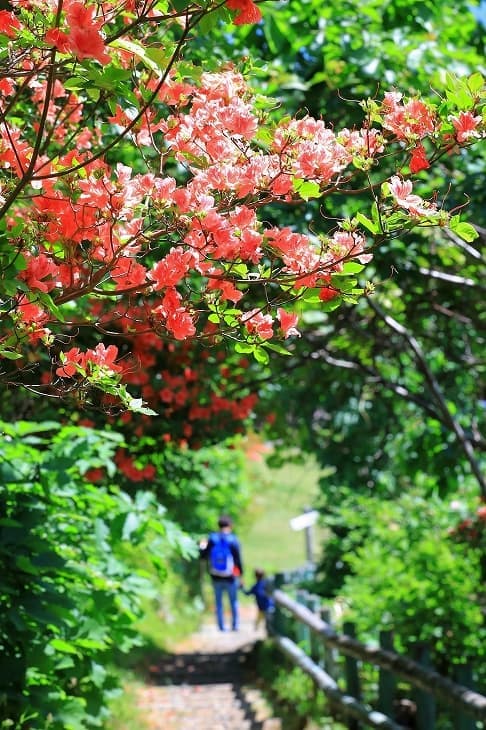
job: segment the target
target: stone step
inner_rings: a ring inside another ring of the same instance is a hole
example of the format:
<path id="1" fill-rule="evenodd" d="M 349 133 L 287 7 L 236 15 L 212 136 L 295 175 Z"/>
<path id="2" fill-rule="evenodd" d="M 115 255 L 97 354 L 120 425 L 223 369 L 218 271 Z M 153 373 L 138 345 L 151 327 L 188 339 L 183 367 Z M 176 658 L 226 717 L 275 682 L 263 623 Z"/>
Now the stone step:
<path id="1" fill-rule="evenodd" d="M 259 690 L 252 685 L 251 650 L 256 640 L 263 638 L 253 629 L 253 613 L 242 624 L 240 631 L 222 633 L 216 630 L 213 619 L 178 647 L 174 654 L 162 656 L 149 666 L 150 683 L 139 689 L 137 705 L 146 719 L 151 730 L 282 730 L 282 722 L 273 716 L 270 707 Z"/>
<path id="2" fill-rule="evenodd" d="M 219 730 L 282 730 L 280 719 L 271 717 L 271 709 L 258 690 L 247 685 L 225 683 L 224 684 L 151 686 L 140 691 L 138 705 L 154 730 L 159 727 L 164 730 Z"/>

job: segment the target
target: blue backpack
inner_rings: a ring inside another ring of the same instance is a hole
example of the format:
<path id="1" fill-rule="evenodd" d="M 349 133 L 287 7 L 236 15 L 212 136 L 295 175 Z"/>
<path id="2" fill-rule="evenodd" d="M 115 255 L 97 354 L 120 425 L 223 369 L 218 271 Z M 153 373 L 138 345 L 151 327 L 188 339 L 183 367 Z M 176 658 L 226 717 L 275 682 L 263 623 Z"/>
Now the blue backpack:
<path id="1" fill-rule="evenodd" d="M 221 577 L 229 577 L 233 576 L 234 564 L 234 560 L 230 545 L 234 542 L 231 536 L 218 533 L 213 533 L 210 537 L 212 544 L 209 556 L 209 571 L 212 576 Z"/>

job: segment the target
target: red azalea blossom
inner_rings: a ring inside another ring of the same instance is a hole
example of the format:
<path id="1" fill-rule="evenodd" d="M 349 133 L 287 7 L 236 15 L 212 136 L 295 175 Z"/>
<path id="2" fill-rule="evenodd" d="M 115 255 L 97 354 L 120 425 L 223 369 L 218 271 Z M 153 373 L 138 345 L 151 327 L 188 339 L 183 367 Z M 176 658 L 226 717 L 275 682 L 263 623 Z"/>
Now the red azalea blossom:
<path id="1" fill-rule="evenodd" d="M 118 348 L 114 345 L 105 346 L 101 343 L 96 346 L 95 350 L 88 350 L 86 353 L 86 362 L 92 362 L 101 366 L 105 367 L 114 372 L 121 372 L 122 368 L 114 363 L 118 355 Z"/>
<path id="2" fill-rule="evenodd" d="M 58 266 L 43 253 L 35 257 L 28 258 L 26 269 L 20 272 L 19 277 L 25 281 L 31 289 L 39 290 L 46 293 L 55 287 L 55 283 L 54 279 L 57 275 L 58 271 Z M 49 277 L 47 281 L 44 280 Z"/>
<path id="3" fill-rule="evenodd" d="M 61 377 L 66 378 L 72 377 L 78 372 L 79 368 L 86 371 L 91 370 L 90 363 L 104 367 L 112 372 L 122 372 L 122 367 L 116 364 L 115 361 L 118 354 L 118 348 L 113 345 L 106 347 L 100 342 L 95 349 L 88 350 L 84 353 L 80 352 L 79 348 L 75 347 L 64 353 L 63 353 L 61 366 L 56 369 L 56 374 Z"/>
<path id="4" fill-rule="evenodd" d="M 73 323 L 80 322 L 123 339 L 123 360 L 116 365 L 117 348 L 72 349 L 60 356 L 53 386 L 58 389 L 98 387 L 109 391 L 112 405 L 120 383 L 139 387 L 141 398 L 155 409 L 162 404 L 168 416 L 183 409 L 188 419 L 182 435 L 193 443 L 202 435 L 199 421 L 211 421 L 221 414 L 225 423 L 246 418 L 252 407 L 251 401 L 232 402 L 218 385 L 210 403 L 204 396 L 206 373 L 202 366 L 190 379 L 182 376 L 185 349 L 194 337 L 213 346 L 221 335 L 254 344 L 298 334 L 296 315 L 277 306 L 300 298 L 305 288 L 318 289 L 325 311 L 338 306 L 344 292 L 331 284 L 349 261 L 368 264 L 371 250 L 360 227 L 338 224 L 320 235 L 276 227 L 259 209 L 264 204 L 301 203 L 310 197 L 330 194 L 351 164 L 364 169 L 390 154 L 407 155 L 412 173 L 428 168 L 426 149 L 432 149 L 431 164 L 452 146 L 483 134 L 479 104 L 447 116 L 415 98 L 408 101 L 395 92 L 388 92 L 375 122 L 383 131 L 368 128 L 336 131 L 321 118 L 286 118 L 264 129 L 264 145 L 259 135 L 267 119 L 242 77 L 231 66 L 218 73 L 203 72 L 194 86 L 168 79 L 159 95 L 172 109 L 156 102 L 137 116 L 137 103 L 145 99 L 141 83 L 156 97 L 161 78 L 147 69 L 133 76 L 135 97 L 124 99 L 115 88 L 110 101 L 112 134 L 125 136 L 151 159 L 160 134 L 164 149 L 160 164 L 138 171 L 101 154 L 105 132 L 90 102 L 84 110 L 85 94 L 63 74 L 49 84 L 43 65 L 35 76 L 35 62 L 20 56 L 19 75 L 0 81 L 0 98 L 16 95 L 3 106 L 14 111 L 0 129 L 0 165 L 9 183 L 0 188 L 2 205 L 19 177 L 29 188 L 9 204 L 11 212 L 7 221 L 22 264 L 15 275 L 21 285 L 11 289 L 10 321 L 26 346 L 41 339 L 45 349 L 56 343 L 78 344 Z M 52 28 L 40 39 L 41 61 L 53 49 L 73 55 L 66 65 L 68 71 L 77 58 L 109 62 L 104 38 L 114 38 L 111 12 L 105 6 L 64 0 L 59 28 Z M 446 224 L 448 213 L 414 193 L 412 182 L 395 174 L 385 185 L 377 203 L 384 218 L 394 216 L 406 228 L 422 222 Z M 25 72 L 30 80 L 27 90 L 34 112 L 27 134 L 16 110 L 18 87 Z M 226 0 L 238 23 L 257 22 L 262 15 L 254 0 Z M 128 71 L 131 54 L 137 66 L 140 57 L 115 43 L 117 58 Z M 263 295 L 270 286 L 271 296 L 260 299 L 261 308 L 249 310 L 254 285 Z M 45 114 L 42 146 L 33 149 L 30 130 L 39 133 L 41 114 Z M 188 174 L 177 182 L 165 172 L 180 164 Z M 26 235 L 15 236 L 14 224 L 23 216 L 27 218 Z M 242 383 L 243 375 L 221 369 L 221 379 Z M 225 313 L 223 326 L 206 318 L 213 309 Z M 174 361 L 160 371 L 162 352 Z M 211 358 L 206 350 L 197 355 L 202 365 Z M 265 274 L 268 260 L 272 261 L 270 281 Z M 46 352 L 46 363 L 52 364 L 52 354 Z M 419 142 L 433 133 L 432 142 Z M 209 361 L 219 363 L 222 352 Z M 103 84 L 108 99 L 113 91 Z M 85 118 L 97 123 L 84 127 Z"/>
<path id="5" fill-rule="evenodd" d="M 62 366 L 56 369 L 56 374 L 61 377 L 66 378 L 73 377 L 78 371 L 78 367 L 84 367 L 84 356 L 77 347 L 75 347 L 64 353 L 63 362 Z"/>
<path id="6" fill-rule="evenodd" d="M 430 167 L 430 164 L 426 156 L 425 149 L 422 144 L 418 144 L 412 151 L 411 159 L 409 165 L 411 173 L 415 173 Z"/>
<path id="7" fill-rule="evenodd" d="M 413 185 L 410 180 L 404 180 L 395 175 L 390 178 L 389 185 L 390 191 L 399 206 L 409 211 L 412 216 L 427 215 L 433 215 L 437 213 L 435 206 L 427 203 L 419 196 L 412 193 Z"/>
<path id="8" fill-rule="evenodd" d="M 134 482 L 138 482 L 153 479 L 156 473 L 156 469 L 152 464 L 148 464 L 141 468 L 137 466 L 134 459 L 123 450 L 118 450 L 115 460 L 119 469 L 122 471 L 127 478 Z"/>
<path id="9" fill-rule="evenodd" d="M 67 22 L 72 27 L 74 26 L 82 28 L 90 27 L 98 29 L 102 23 L 93 20 L 94 6 L 86 6 L 86 4 L 82 2 L 67 3 Z"/>
<path id="10" fill-rule="evenodd" d="M 17 310 L 23 323 L 29 324 L 45 322 L 47 319 L 47 315 L 43 309 L 36 304 L 32 303 L 23 295 L 20 296 L 17 306 Z"/>
<path id="11" fill-rule="evenodd" d="M 57 28 L 51 28 L 45 35 L 45 41 L 48 43 L 53 45 L 56 49 L 62 53 L 67 53 L 69 50 L 69 36 L 65 33 L 61 31 Z"/>
<path id="12" fill-rule="evenodd" d="M 6 10 L 0 10 L 0 33 L 9 36 L 7 37 L 13 38 L 17 35 L 17 31 L 21 29 L 20 23 L 16 17 L 13 13 Z"/>
<path id="13" fill-rule="evenodd" d="M 234 24 L 238 25 L 245 24 L 253 24 L 259 22 L 262 18 L 262 13 L 256 4 L 251 0 L 227 0 L 226 5 L 229 9 L 238 11 L 237 14 L 233 20 Z"/>
<path id="14" fill-rule="evenodd" d="M 69 35 L 69 48 L 77 57 L 80 61 L 86 58 L 94 58 L 104 65 L 110 62 L 111 58 L 105 51 L 105 45 L 103 39 L 98 31 L 94 28 L 86 28 L 74 27 Z"/>
<path id="15" fill-rule="evenodd" d="M 479 137 L 480 135 L 477 131 L 477 127 L 481 121 L 481 116 L 475 116 L 469 111 L 466 112 L 462 111 L 456 116 L 451 116 L 450 119 L 456 131 L 456 135 L 458 143 L 463 143 L 472 138 Z"/>
<path id="16" fill-rule="evenodd" d="M 328 301 L 334 299 L 339 293 L 339 291 L 330 287 L 325 287 L 320 290 L 319 297 L 320 301 Z"/>
<path id="17" fill-rule="evenodd" d="M 68 6 L 66 21 L 70 29 L 69 35 L 56 28 L 49 30 L 45 36 L 46 41 L 53 44 L 59 51 L 65 53 L 72 52 L 80 60 L 87 58 L 94 58 L 104 65 L 110 62 L 111 58 L 105 51 L 105 44 L 99 30 L 102 23 L 93 19 L 94 7 L 86 7 L 84 3 L 76 2 Z"/>
<path id="18" fill-rule="evenodd" d="M 298 315 L 294 313 L 290 313 L 281 308 L 278 308 L 277 313 L 281 328 L 284 334 L 285 339 L 293 335 L 300 336 L 300 332 L 296 329 L 296 325 L 298 320 Z"/>
<path id="19" fill-rule="evenodd" d="M 105 476 L 105 472 L 104 469 L 98 468 L 93 468 L 85 472 L 84 476 L 87 481 L 92 482 L 98 482 L 103 480 Z"/>

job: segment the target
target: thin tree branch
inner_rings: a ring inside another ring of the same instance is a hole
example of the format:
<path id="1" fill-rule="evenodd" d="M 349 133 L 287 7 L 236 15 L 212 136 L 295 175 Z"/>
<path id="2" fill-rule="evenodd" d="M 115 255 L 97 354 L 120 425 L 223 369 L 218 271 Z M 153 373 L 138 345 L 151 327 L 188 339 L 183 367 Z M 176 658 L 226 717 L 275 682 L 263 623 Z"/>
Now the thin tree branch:
<path id="1" fill-rule="evenodd" d="M 471 442 L 461 425 L 453 416 L 449 409 L 439 384 L 428 365 L 424 355 L 417 340 L 406 329 L 390 315 L 385 313 L 381 308 L 372 298 L 368 296 L 368 302 L 373 310 L 388 327 L 398 334 L 406 341 L 413 352 L 418 366 L 424 375 L 438 406 L 442 413 L 446 422 L 453 431 L 470 465 L 472 472 L 477 479 L 482 497 L 486 499 L 486 479 L 481 470 L 474 453 Z"/>

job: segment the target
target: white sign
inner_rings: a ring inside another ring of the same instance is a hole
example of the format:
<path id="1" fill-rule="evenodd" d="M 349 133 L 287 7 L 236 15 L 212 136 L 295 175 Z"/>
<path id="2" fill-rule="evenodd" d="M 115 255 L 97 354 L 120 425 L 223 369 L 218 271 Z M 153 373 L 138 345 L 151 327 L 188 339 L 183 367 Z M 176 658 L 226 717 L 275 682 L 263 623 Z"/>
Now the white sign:
<path id="1" fill-rule="evenodd" d="M 289 523 L 292 530 L 297 531 L 310 527 L 315 524 L 318 518 L 319 514 L 317 510 L 311 510 L 291 519 Z"/>

